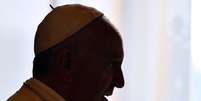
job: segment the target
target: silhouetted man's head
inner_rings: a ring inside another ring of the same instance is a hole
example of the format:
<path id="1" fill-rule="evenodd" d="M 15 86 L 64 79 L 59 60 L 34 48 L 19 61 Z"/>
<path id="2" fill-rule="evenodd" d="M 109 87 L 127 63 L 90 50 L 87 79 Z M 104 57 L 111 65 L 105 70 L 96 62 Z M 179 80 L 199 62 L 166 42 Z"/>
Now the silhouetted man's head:
<path id="1" fill-rule="evenodd" d="M 40 80 L 52 88 L 61 95 L 68 101 L 108 101 L 104 96 L 108 96 L 112 94 L 114 87 L 120 88 L 124 86 L 124 79 L 122 74 L 121 65 L 123 58 L 123 51 L 122 40 L 119 34 L 112 26 L 112 25 L 105 20 L 103 16 L 100 16 L 93 20 L 93 21 L 77 32 L 63 41 L 46 50 L 36 54 L 34 61 L 33 77 Z"/>

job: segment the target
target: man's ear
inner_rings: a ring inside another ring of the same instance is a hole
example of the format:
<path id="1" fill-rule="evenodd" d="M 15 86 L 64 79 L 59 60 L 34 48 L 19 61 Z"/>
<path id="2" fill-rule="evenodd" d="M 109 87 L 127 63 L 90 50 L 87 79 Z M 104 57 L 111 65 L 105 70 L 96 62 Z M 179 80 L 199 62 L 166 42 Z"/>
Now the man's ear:
<path id="1" fill-rule="evenodd" d="M 63 63 L 64 69 L 68 70 L 69 72 L 71 69 L 71 55 L 70 51 L 69 51 L 65 53 L 63 57 L 64 59 L 63 58 Z"/>
<path id="2" fill-rule="evenodd" d="M 58 65 L 62 68 L 67 71 L 70 71 L 71 69 L 71 53 L 69 49 L 64 48 L 59 50 L 56 52 L 56 59 L 55 57 L 56 60 L 54 61 L 57 61 L 57 65 Z"/>

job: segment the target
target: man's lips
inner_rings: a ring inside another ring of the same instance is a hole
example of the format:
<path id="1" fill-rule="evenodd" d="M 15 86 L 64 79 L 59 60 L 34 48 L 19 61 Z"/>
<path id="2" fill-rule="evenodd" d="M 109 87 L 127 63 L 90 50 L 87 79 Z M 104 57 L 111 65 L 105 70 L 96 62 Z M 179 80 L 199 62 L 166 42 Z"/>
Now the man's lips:
<path id="1" fill-rule="evenodd" d="M 113 92 L 107 92 L 103 95 L 107 96 L 111 96 Z"/>

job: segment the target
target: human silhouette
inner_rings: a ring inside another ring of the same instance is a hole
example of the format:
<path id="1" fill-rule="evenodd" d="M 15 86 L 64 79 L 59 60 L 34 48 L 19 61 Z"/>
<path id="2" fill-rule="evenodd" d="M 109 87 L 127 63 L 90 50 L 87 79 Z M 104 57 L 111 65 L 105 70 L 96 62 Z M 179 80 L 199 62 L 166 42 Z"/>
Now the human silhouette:
<path id="1" fill-rule="evenodd" d="M 106 96 L 111 96 L 115 87 L 120 88 L 124 87 L 124 80 L 122 71 L 121 66 L 123 59 L 124 54 L 123 51 L 122 39 L 119 33 L 113 26 L 105 17 L 103 13 L 93 8 L 85 6 L 78 4 L 72 4 L 57 7 L 52 10 L 44 19 L 39 25 L 35 37 L 34 47 L 35 57 L 33 63 L 33 77 L 26 81 L 20 89 L 12 96 L 7 101 L 107 101 Z"/>

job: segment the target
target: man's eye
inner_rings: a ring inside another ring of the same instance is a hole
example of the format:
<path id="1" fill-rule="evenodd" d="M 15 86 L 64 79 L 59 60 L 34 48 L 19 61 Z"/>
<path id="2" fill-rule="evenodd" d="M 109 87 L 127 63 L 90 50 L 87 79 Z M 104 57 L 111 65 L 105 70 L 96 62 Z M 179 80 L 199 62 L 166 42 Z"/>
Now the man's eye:
<path id="1" fill-rule="evenodd" d="M 113 67 L 113 63 L 110 63 L 109 66 L 110 67 L 112 68 Z"/>

